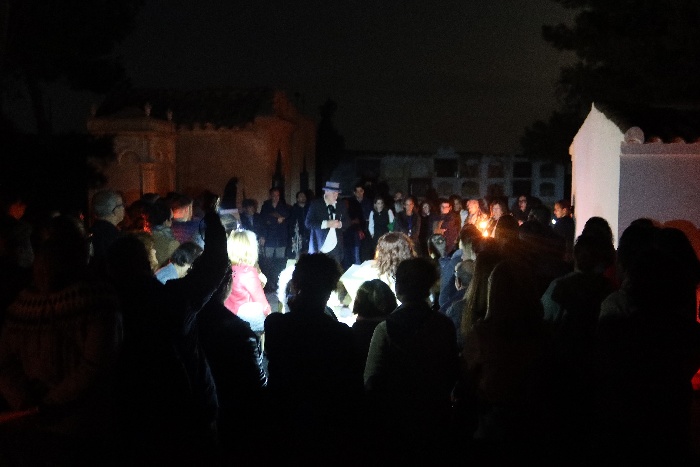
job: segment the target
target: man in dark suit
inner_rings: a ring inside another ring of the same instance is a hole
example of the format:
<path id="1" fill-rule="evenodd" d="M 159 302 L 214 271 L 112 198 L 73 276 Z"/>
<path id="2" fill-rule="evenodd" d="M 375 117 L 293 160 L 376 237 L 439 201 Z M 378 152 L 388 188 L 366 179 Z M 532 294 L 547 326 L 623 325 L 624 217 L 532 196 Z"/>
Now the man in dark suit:
<path id="1" fill-rule="evenodd" d="M 305 192 L 299 191 L 296 196 L 296 203 L 292 206 L 289 221 L 289 237 L 292 242 L 291 251 L 294 257 L 298 259 L 301 254 L 308 252 L 310 235 L 309 230 L 305 225 L 306 217 L 308 213 L 310 205 L 307 201 L 307 196 Z"/>
<path id="2" fill-rule="evenodd" d="M 257 204 L 255 200 L 251 199 L 245 199 L 242 203 L 243 212 L 240 216 L 241 227 L 246 230 L 253 231 L 259 239 L 264 231 L 264 225 L 263 220 L 257 210 Z"/>
<path id="3" fill-rule="evenodd" d="M 341 263 L 343 258 L 343 233 L 349 225 L 349 218 L 345 202 L 338 202 L 338 196 L 341 191 L 339 183 L 328 181 L 323 189 L 324 194 L 322 198 L 313 200 L 310 205 L 305 224 L 310 231 L 310 238 L 309 253 L 325 253 Z"/>

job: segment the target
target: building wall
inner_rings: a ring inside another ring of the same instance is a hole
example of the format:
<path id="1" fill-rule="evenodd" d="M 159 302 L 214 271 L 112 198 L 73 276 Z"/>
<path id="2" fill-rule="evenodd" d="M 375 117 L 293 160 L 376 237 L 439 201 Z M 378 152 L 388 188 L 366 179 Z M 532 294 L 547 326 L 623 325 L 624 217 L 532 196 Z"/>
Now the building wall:
<path id="1" fill-rule="evenodd" d="M 176 185 L 176 143 L 177 137 L 174 125 L 170 122 L 154 120 L 144 117 L 137 117 L 128 119 L 91 119 L 88 123 L 88 130 L 95 135 L 114 135 L 114 149 L 115 159 L 106 165 L 100 166 L 99 170 L 107 176 L 108 182 L 106 187 L 121 192 L 127 204 L 139 199 L 144 192 L 166 193 L 175 189 Z M 92 163 L 99 163 L 93 159 Z"/>
<path id="2" fill-rule="evenodd" d="M 314 183 L 316 123 L 297 112 L 284 96 L 276 96 L 274 115 L 259 116 L 245 128 L 215 128 L 211 125 L 196 125 L 192 127 L 175 127 L 174 123 L 145 116 L 91 118 L 88 122 L 88 130 L 95 135 L 115 135 L 114 144 L 116 160 L 99 169 L 109 178 L 106 188 L 122 191 L 128 204 L 147 192 L 155 192 L 163 195 L 170 191 L 180 191 L 197 198 L 205 189 L 220 195 L 231 177 L 238 177 L 238 204 L 245 196 L 261 201 L 267 199 L 279 153 L 281 157 L 282 174 L 285 180 L 285 197 L 290 201 L 300 186 L 299 178 L 305 161 L 311 187 Z"/>
<path id="3" fill-rule="evenodd" d="M 355 155 L 354 164 L 348 160 L 342 168 L 336 171 L 337 176 L 342 176 L 343 185 L 351 185 L 354 181 L 363 177 L 362 168 L 375 166 L 379 168 L 377 175 L 378 179 L 386 182 L 392 192 L 399 191 L 423 196 L 426 187 L 434 188 L 439 196 L 446 197 L 456 194 L 465 198 L 483 198 L 494 193 L 489 192 L 489 187 L 494 188 L 505 196 L 513 199 L 527 190 L 517 188 L 529 183 L 531 196 L 537 197 L 551 208 L 554 202 L 564 196 L 565 166 L 540 162 L 532 162 L 512 156 L 456 153 L 448 150 L 430 154 L 417 154 Z M 529 164 L 529 174 L 524 176 L 514 169 L 516 163 Z"/>
<path id="4" fill-rule="evenodd" d="M 572 195 L 575 206 L 576 220 L 576 236 L 580 235 L 586 220 L 593 216 L 602 217 L 608 221 L 615 236 L 616 245 L 622 233 L 634 219 L 649 218 L 661 223 L 682 220 L 692 223 L 697 228 L 700 223 L 700 183 L 700 143 L 646 143 L 642 128 L 630 127 L 624 132 L 594 105 L 574 139 L 570 149 L 572 157 Z"/>
<path id="5" fill-rule="evenodd" d="M 669 221 L 685 220 L 693 223 L 696 227 L 700 226 L 700 143 L 689 144 L 681 143 L 666 144 L 662 143 L 649 144 L 624 144 L 621 159 L 619 227 L 618 236 L 635 219 L 646 217 L 657 221 L 662 224 Z"/>
<path id="6" fill-rule="evenodd" d="M 610 225 L 613 233 L 617 233 L 619 229 L 620 179 L 620 148 L 624 138 L 623 132 L 592 104 L 591 110 L 575 137 L 570 148 L 572 164 L 572 203 L 575 207 L 576 236 L 580 235 L 585 223 L 590 217 L 597 216 L 606 219 Z"/>

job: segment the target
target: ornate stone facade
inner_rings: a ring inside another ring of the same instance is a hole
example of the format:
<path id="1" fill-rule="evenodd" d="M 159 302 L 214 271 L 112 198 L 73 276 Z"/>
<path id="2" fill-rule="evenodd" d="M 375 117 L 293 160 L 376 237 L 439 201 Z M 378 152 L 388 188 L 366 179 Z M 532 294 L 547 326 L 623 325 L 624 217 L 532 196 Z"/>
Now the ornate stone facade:
<path id="1" fill-rule="evenodd" d="M 314 182 L 316 125 L 310 118 L 303 116 L 281 91 L 264 90 L 179 92 L 138 90 L 110 97 L 88 121 L 88 131 L 95 136 L 113 135 L 116 160 L 99 168 L 107 177 L 107 188 L 122 191 L 128 204 L 149 192 L 164 194 L 170 191 L 180 191 L 196 198 L 205 189 L 221 195 L 226 184 L 233 176 L 238 178 L 238 200 L 248 197 L 262 201 L 267 198 L 279 154 L 285 185 L 285 197 L 291 201 L 300 187 L 300 175 L 305 164 L 310 176 L 310 187 Z"/>

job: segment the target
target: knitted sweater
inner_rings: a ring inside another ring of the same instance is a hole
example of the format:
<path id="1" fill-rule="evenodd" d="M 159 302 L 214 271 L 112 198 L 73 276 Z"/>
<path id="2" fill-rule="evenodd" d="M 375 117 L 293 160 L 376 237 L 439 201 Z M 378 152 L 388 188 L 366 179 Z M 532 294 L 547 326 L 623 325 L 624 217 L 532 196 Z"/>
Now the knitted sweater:
<path id="1" fill-rule="evenodd" d="M 106 284 L 79 282 L 57 292 L 43 293 L 31 288 L 25 289 L 8 309 L 0 340 L 0 393 L 14 410 L 40 405 L 50 408 L 53 416 L 39 418 L 37 427 L 65 433 L 97 433 L 109 426 L 108 419 L 110 406 L 109 389 L 109 378 L 121 341 L 121 322 L 114 293 Z"/>

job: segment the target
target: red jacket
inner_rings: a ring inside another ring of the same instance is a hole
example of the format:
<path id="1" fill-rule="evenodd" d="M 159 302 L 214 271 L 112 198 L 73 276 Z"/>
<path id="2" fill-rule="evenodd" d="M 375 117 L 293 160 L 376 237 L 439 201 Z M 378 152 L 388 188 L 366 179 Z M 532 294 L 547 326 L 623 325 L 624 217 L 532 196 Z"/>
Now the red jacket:
<path id="1" fill-rule="evenodd" d="M 259 303 L 263 305 L 263 309 L 266 316 L 271 312 L 271 308 L 264 293 L 257 269 L 253 266 L 243 265 L 234 265 L 232 268 L 233 273 L 231 293 L 225 301 L 224 305 L 235 314 L 237 314 L 240 306 L 246 303 L 253 302 Z"/>

